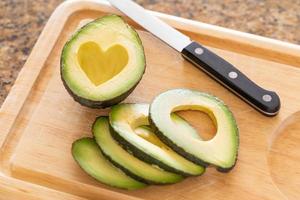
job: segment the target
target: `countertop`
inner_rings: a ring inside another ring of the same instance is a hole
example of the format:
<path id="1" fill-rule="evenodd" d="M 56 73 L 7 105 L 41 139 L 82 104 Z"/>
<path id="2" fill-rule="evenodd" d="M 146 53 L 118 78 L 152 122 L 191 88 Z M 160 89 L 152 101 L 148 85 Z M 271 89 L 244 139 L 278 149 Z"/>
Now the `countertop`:
<path id="1" fill-rule="evenodd" d="M 256 34 L 273 38 L 298 44 L 300 44 L 300 0 L 287 0 L 283 1 L 275 0 L 163 0 L 135 0 L 148 9 L 149 9 L 183 17 L 242 31 Z M 46 22 L 53 11 L 63 0 L 1 0 L 0 3 L 0 104 L 1 106 L 24 63 L 29 55 L 31 50 Z"/>

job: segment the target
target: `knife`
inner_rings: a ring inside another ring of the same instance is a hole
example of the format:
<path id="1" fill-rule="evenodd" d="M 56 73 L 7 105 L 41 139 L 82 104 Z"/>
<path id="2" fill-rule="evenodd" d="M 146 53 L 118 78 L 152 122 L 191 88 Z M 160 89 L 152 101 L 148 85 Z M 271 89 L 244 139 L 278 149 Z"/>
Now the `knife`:
<path id="1" fill-rule="evenodd" d="M 280 106 L 280 101 L 279 97 L 275 92 L 264 89 L 256 84 L 240 71 L 231 64 L 225 60 L 195 41 L 193 41 L 187 36 L 183 34 L 149 13 L 142 7 L 130 0 L 108 0 L 111 4 L 143 27 L 151 33 L 182 54 L 184 58 L 209 75 L 253 107 L 262 113 L 268 116 L 274 116 L 279 112 Z"/>

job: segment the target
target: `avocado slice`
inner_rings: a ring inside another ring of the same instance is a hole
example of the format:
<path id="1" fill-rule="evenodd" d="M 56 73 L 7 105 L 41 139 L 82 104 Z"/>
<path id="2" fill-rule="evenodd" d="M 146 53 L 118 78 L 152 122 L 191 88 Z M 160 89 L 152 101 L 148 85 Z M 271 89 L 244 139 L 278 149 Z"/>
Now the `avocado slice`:
<path id="1" fill-rule="evenodd" d="M 226 172 L 232 169 L 235 165 L 237 158 L 239 142 L 238 129 L 236 122 L 233 115 L 229 109 L 222 101 L 211 95 L 193 90 L 185 89 L 175 89 L 164 92 L 155 98 L 150 107 L 150 123 L 156 134 L 160 139 L 175 151 L 191 161 L 198 164 L 205 165 L 211 164 L 217 167 L 218 171 Z M 175 127 L 175 124 L 170 116 L 171 113 L 181 110 L 197 110 L 205 112 L 210 116 L 217 126 L 217 132 L 213 139 L 205 142 L 182 133 L 190 131 L 185 126 Z"/>
<path id="2" fill-rule="evenodd" d="M 108 15 L 93 21 L 84 26 L 75 33 L 65 45 L 61 54 L 61 78 L 65 87 L 74 100 L 85 106 L 96 108 L 104 108 L 118 103 L 125 99 L 134 89 L 143 76 L 145 69 L 145 57 L 142 43 L 136 31 L 132 28 L 120 17 L 116 15 Z"/>
<path id="3" fill-rule="evenodd" d="M 97 180 L 105 184 L 116 187 L 124 189 L 128 189 L 130 190 L 142 188 L 146 186 L 146 184 L 140 182 L 128 176 L 115 166 L 111 163 L 104 157 L 94 139 L 90 138 L 83 138 L 74 142 L 72 146 L 72 154 L 74 158 L 82 169 L 87 173 Z"/>
<path id="4" fill-rule="evenodd" d="M 148 132 L 142 134 L 135 130 L 143 125 L 149 125 L 148 119 L 149 105 L 147 104 L 120 104 L 112 107 L 112 109 L 109 118 L 112 129 L 113 127 L 112 135 L 121 145 L 135 156 L 142 160 L 151 164 L 154 164 L 168 171 L 180 174 L 184 176 L 201 175 L 205 171 L 204 167 L 197 165 L 181 156 L 160 141 L 153 132 L 146 131 Z M 174 114 L 172 117 L 174 130 L 183 126 L 188 131 L 184 132 L 190 137 L 200 140 L 199 136 L 195 130 L 189 124 L 179 117 Z"/>
<path id="5" fill-rule="evenodd" d="M 96 120 L 93 126 L 93 134 L 97 143 L 105 156 L 116 166 L 124 171 L 128 175 L 133 178 L 141 182 L 152 184 L 166 184 L 175 183 L 180 181 L 184 178 L 182 176 L 169 172 L 163 170 L 156 166 L 152 166 L 152 165 L 142 161 L 135 157 L 131 154 L 125 150 L 115 141 L 111 135 L 111 131 L 110 130 L 108 117 L 100 117 L 96 119 Z"/>

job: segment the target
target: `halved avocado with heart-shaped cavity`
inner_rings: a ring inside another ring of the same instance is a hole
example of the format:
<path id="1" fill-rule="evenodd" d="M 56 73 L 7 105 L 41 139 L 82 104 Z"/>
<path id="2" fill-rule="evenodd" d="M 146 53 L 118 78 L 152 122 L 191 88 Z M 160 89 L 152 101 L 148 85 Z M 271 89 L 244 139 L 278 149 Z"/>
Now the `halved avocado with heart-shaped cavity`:
<path id="1" fill-rule="evenodd" d="M 145 70 L 145 57 L 142 43 L 136 31 L 124 22 L 122 18 L 116 15 L 108 15 L 91 22 L 79 29 L 64 46 L 61 56 L 61 77 L 67 90 L 77 102 L 83 105 L 94 108 L 101 108 L 117 104 L 126 98 L 130 94 L 141 79 Z"/>

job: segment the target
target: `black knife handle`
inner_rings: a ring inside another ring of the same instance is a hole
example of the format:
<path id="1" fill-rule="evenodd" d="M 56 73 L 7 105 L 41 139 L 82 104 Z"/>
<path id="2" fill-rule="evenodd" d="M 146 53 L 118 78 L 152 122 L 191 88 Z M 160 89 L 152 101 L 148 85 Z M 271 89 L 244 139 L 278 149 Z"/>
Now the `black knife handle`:
<path id="1" fill-rule="evenodd" d="M 264 114 L 268 116 L 273 116 L 277 114 L 280 108 L 280 101 L 279 97 L 275 92 L 266 90 L 257 85 L 241 72 L 237 69 L 231 64 L 209 50 L 199 44 L 195 42 L 193 42 L 183 49 L 182 53 L 183 57 L 188 60 L 196 66 L 204 71 L 225 86 L 252 106 Z"/>

